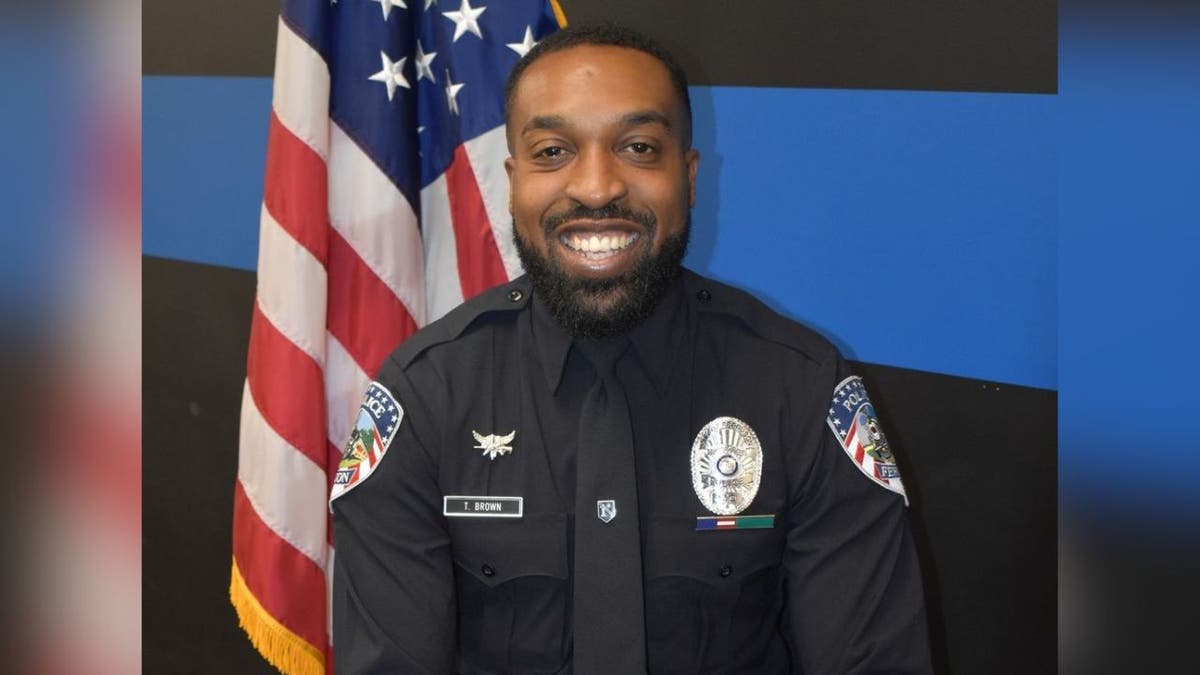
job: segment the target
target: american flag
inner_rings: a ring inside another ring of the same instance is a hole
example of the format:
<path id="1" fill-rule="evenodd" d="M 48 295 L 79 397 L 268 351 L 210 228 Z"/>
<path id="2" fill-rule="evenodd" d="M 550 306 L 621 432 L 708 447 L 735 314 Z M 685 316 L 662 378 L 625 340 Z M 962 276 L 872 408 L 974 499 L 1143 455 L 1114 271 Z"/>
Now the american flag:
<path id="1" fill-rule="evenodd" d="M 240 428 L 238 478 L 235 486 L 231 599 L 244 629 L 265 658 L 286 673 L 324 673 L 332 670 L 328 600 L 334 554 L 326 501 L 344 444 L 351 435 L 359 400 L 385 357 L 415 330 L 471 297 L 522 272 L 511 243 L 503 111 L 503 82 L 512 65 L 537 41 L 566 22 L 555 0 L 287 0 L 280 14 L 261 221 L 257 295 L 253 314 Z"/>

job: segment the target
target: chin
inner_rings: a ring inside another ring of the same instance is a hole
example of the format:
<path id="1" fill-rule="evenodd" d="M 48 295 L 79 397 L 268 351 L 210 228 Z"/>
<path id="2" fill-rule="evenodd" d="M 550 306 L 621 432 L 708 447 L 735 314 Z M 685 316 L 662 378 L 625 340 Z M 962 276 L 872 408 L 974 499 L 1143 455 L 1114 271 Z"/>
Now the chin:
<path id="1" fill-rule="evenodd" d="M 613 321 L 631 301 L 632 291 L 628 282 L 620 285 L 607 286 L 601 291 L 582 284 L 573 288 L 572 301 L 576 309 L 581 315 L 585 315 L 593 322 L 599 324 Z"/>
<path id="2" fill-rule="evenodd" d="M 514 242 L 524 269 L 531 279 L 535 295 L 540 298 L 560 326 L 572 337 L 598 339 L 626 334 L 647 319 L 681 271 L 681 264 L 687 248 L 690 232 L 689 224 L 680 233 L 665 240 L 657 253 L 648 252 L 631 270 L 613 278 L 587 279 L 570 275 L 552 253 L 544 255 L 523 240 L 517 227 L 513 228 Z"/>

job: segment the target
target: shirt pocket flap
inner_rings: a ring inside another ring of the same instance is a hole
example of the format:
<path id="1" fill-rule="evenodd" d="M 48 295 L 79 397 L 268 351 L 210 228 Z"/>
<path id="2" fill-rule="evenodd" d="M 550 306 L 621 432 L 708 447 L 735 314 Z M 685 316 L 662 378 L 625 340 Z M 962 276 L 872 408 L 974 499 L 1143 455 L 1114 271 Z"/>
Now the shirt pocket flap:
<path id="1" fill-rule="evenodd" d="M 765 569 L 780 566 L 782 559 L 782 535 L 774 529 L 755 529 L 720 531 L 696 531 L 696 517 L 672 516 L 652 516 L 650 520 L 651 539 L 647 548 L 645 564 L 647 579 L 675 576 L 686 577 L 702 581 L 711 586 L 726 586 L 733 582 L 739 582 Z"/>
<path id="2" fill-rule="evenodd" d="M 566 580 L 567 576 L 566 519 L 565 514 L 528 514 L 519 520 L 481 519 L 464 522 L 452 522 L 450 527 L 453 553 L 456 564 L 485 586 L 494 587 L 521 577 L 542 576 Z"/>

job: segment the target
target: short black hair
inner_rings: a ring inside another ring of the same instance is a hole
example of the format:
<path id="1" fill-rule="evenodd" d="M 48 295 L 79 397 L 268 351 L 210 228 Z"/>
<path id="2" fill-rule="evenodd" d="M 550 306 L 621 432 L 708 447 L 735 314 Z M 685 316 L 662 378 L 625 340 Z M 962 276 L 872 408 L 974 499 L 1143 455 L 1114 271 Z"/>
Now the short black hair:
<path id="1" fill-rule="evenodd" d="M 511 70 L 505 83 L 505 122 L 509 121 L 514 94 L 520 79 L 527 68 L 544 55 L 579 46 L 612 46 L 632 49 L 648 54 L 662 63 L 667 70 L 676 94 L 683 103 L 686 115 L 682 138 L 686 149 L 691 146 L 692 112 L 686 74 L 671 54 L 660 44 L 644 34 L 622 26 L 610 23 L 599 23 L 568 27 L 550 34 L 535 45 Z"/>

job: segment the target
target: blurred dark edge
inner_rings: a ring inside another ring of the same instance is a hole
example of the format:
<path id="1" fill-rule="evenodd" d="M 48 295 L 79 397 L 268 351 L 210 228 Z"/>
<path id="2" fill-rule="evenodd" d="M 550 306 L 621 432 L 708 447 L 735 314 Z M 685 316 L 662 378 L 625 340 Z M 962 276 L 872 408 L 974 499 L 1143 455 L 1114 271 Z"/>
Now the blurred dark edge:
<path id="1" fill-rule="evenodd" d="M 1196 221 L 1196 146 L 1200 135 L 1200 4 L 1194 0 L 1064 0 L 1060 17 L 1062 66 L 1059 147 L 1060 259 L 1060 383 L 1064 400 L 1061 491 L 1059 585 L 1060 673 L 1196 673 L 1194 628 L 1200 597 L 1200 499 L 1195 433 L 1198 330 L 1194 311 L 1196 290 L 1194 271 Z M 1161 329 L 1148 327 L 1146 318 L 1172 317 Z M 1163 270 L 1172 270 L 1185 284 L 1164 283 Z"/>

